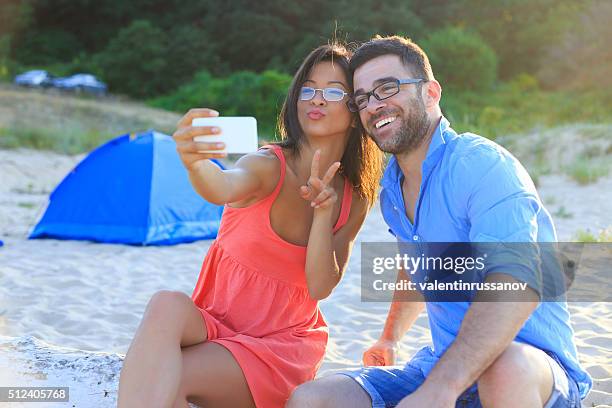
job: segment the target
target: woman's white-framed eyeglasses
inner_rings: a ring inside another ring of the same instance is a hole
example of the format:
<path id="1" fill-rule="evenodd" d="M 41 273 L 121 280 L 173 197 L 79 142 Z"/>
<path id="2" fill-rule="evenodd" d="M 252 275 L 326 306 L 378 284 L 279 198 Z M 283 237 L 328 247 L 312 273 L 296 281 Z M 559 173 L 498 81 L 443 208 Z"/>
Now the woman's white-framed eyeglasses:
<path id="1" fill-rule="evenodd" d="M 350 95 L 342 89 L 333 87 L 323 88 L 316 88 L 303 86 L 300 91 L 300 100 L 304 101 L 308 101 L 313 99 L 317 91 L 321 91 L 324 99 L 329 102 L 337 102 L 343 100 L 345 96 Z"/>

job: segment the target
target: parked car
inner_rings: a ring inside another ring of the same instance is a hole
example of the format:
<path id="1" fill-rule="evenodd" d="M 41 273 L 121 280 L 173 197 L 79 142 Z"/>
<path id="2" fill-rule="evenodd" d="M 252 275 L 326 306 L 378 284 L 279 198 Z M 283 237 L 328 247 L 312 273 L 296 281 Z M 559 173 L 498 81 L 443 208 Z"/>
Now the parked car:
<path id="1" fill-rule="evenodd" d="M 52 85 L 53 79 L 51 75 L 47 71 L 43 70 L 31 70 L 16 76 L 14 80 L 14 83 L 21 86 L 38 87 L 47 87 Z"/>
<path id="2" fill-rule="evenodd" d="M 80 73 L 67 77 L 61 78 L 57 78 L 52 81 L 52 84 L 55 88 L 79 92 L 83 91 L 98 94 L 105 94 L 107 90 L 107 85 L 98 79 L 94 75 L 88 74 Z"/>

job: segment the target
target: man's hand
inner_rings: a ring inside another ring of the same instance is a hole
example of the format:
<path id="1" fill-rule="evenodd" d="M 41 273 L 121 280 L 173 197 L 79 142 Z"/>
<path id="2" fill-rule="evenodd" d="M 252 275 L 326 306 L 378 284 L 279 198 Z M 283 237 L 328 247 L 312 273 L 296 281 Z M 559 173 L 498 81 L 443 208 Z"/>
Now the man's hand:
<path id="1" fill-rule="evenodd" d="M 322 180 L 319 177 L 319 165 L 321 152 L 318 149 L 313 156 L 311 167 L 311 174 L 309 178 L 307 186 L 301 186 L 300 191 L 301 198 L 311 202 L 311 206 L 317 209 L 319 208 L 324 209 L 332 208 L 333 204 L 338 200 L 337 194 L 334 189 L 330 184 L 333 178 L 340 166 L 340 162 L 333 163 L 326 172 Z"/>
<path id="2" fill-rule="evenodd" d="M 380 339 L 374 345 L 364 352 L 363 361 L 364 366 L 387 366 L 394 365 L 398 348 L 398 343 L 393 341 Z"/>

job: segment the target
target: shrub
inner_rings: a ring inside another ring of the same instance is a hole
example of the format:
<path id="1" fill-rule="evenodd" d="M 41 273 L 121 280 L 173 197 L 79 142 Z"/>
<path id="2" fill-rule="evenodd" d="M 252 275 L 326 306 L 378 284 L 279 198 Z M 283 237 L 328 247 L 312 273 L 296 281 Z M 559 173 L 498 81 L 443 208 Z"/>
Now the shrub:
<path id="1" fill-rule="evenodd" d="M 448 86 L 451 90 L 460 91 L 464 90 L 479 91 L 490 89 L 496 80 L 497 74 L 497 58 L 493 50 L 476 34 L 454 27 L 450 27 L 435 32 L 423 41 L 422 45 L 430 60 L 434 74 L 443 86 Z"/>
<path id="2" fill-rule="evenodd" d="M 566 30 L 560 40 L 548 48 L 542 56 L 542 61 L 538 75 L 545 86 L 555 89 L 575 89 L 579 90 L 608 89 L 612 86 L 612 78 L 610 74 L 612 70 L 612 49 L 609 45 L 609 40 L 612 35 L 612 26 L 609 22 L 612 18 L 612 3 L 605 0 L 593 0 L 585 11 L 579 14 L 571 30 Z"/>
<path id="3" fill-rule="evenodd" d="M 166 58 L 167 46 L 167 37 L 163 31 L 145 20 L 137 20 L 127 27 L 119 31 L 116 37 L 112 39 L 104 50 L 96 56 L 96 63 L 103 72 L 103 79 L 107 81 L 111 90 L 122 92 L 137 97 L 148 97 L 160 94 L 171 89 L 164 77 L 164 71 L 168 62 Z"/>
<path id="4" fill-rule="evenodd" d="M 566 170 L 571 177 L 580 184 L 585 185 L 596 181 L 600 178 L 608 175 L 610 170 L 609 165 L 605 162 L 585 157 L 578 157 Z"/>
<path id="5" fill-rule="evenodd" d="M 258 121 L 258 126 L 261 134 L 271 138 L 274 131 L 277 116 L 288 89 L 291 80 L 290 76 L 274 71 L 266 71 L 261 74 L 245 71 L 237 72 L 225 78 L 216 78 L 206 71 L 202 71 L 195 75 L 192 81 L 180 87 L 176 91 L 164 96 L 149 100 L 149 105 L 182 113 L 193 107 L 209 107 L 217 109 L 223 116 L 255 116 Z"/>
<path id="6" fill-rule="evenodd" d="M 22 64 L 32 66 L 51 64 L 60 61 L 70 60 L 82 47 L 78 37 L 60 28 L 56 29 L 46 29 L 39 31 L 31 30 L 27 30 L 20 36 L 15 36 L 12 46 L 13 52 L 12 57 Z"/>
<path id="7" fill-rule="evenodd" d="M 612 227 L 607 227 L 609 228 L 600 230 L 598 234 L 594 235 L 590 230 L 578 230 L 575 236 L 574 241 L 579 242 L 593 243 L 600 242 L 612 242 Z"/>

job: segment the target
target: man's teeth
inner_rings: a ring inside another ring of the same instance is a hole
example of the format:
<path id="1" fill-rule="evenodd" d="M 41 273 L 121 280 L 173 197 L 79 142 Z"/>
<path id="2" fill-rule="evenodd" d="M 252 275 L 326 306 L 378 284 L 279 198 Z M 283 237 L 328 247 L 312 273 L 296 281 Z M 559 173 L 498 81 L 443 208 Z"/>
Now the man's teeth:
<path id="1" fill-rule="evenodd" d="M 396 117 L 391 117 L 383 119 L 375 124 L 375 127 L 378 129 L 387 124 L 392 122 L 396 120 Z"/>

